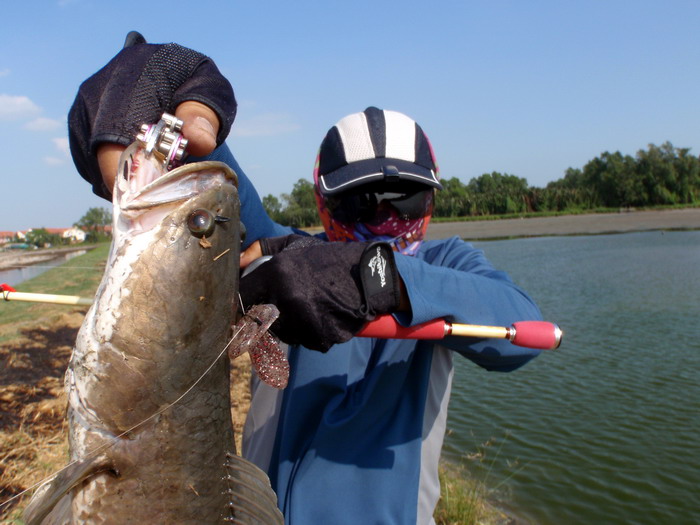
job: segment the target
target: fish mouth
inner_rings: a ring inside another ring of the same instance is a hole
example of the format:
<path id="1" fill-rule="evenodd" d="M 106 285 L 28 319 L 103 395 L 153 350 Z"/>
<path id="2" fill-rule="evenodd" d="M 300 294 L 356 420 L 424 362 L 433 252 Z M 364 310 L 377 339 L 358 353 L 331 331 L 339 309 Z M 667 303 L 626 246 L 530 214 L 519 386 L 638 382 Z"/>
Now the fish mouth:
<path id="1" fill-rule="evenodd" d="M 127 229 L 132 233 L 138 233 L 149 230 L 167 215 L 185 202 L 206 192 L 227 184 L 238 185 L 237 175 L 228 165 L 217 161 L 205 161 L 186 164 L 169 171 L 153 156 L 147 156 L 141 145 L 135 142 L 125 150 L 119 161 L 120 170 L 115 185 L 113 198 L 115 227 L 119 230 Z"/>

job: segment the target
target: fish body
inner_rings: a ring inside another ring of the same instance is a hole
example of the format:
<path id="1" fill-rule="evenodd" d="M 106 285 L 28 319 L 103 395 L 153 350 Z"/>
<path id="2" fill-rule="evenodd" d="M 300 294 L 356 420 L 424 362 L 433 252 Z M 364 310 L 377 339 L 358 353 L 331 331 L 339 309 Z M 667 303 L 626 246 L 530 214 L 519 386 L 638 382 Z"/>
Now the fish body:
<path id="1" fill-rule="evenodd" d="M 167 173 L 135 144 L 124 153 L 114 195 L 113 242 L 105 274 L 80 330 L 67 372 L 70 465 L 36 493 L 25 514 L 26 523 L 263 523 L 283 523 L 266 475 L 236 456 L 230 410 L 229 360 L 225 351 L 235 313 L 239 270 L 239 206 L 235 174 L 224 164 L 216 162 L 190 163 Z"/>

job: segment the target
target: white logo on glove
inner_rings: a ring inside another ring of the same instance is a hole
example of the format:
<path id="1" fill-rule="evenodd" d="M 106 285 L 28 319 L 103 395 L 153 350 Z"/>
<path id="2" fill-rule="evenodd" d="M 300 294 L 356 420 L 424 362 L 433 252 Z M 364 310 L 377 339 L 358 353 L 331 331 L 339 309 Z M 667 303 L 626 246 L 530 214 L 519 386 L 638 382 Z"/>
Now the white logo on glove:
<path id="1" fill-rule="evenodd" d="M 372 257 L 368 264 L 371 271 L 371 275 L 374 276 L 375 270 L 379 276 L 381 288 L 386 285 L 386 266 L 387 262 L 385 258 L 381 255 L 380 247 L 377 247 L 376 255 Z"/>

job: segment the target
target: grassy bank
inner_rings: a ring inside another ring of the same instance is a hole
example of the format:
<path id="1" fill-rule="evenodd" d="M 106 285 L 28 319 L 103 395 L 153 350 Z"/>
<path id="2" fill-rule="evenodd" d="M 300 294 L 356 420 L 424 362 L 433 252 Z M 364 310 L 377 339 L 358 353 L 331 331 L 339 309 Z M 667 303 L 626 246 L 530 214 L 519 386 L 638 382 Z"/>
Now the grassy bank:
<path id="1" fill-rule="evenodd" d="M 40 275 L 17 286 L 18 291 L 33 293 L 41 293 L 67 295 L 84 295 L 89 297 L 93 295 L 101 279 L 109 249 L 110 244 L 99 244 L 83 255 L 69 260 L 60 266 L 49 270 Z M 16 337 L 27 324 L 35 323 L 39 319 L 50 320 L 66 312 L 68 308 L 49 304 L 24 302 L 18 301 L 0 304 L 0 343 Z"/>
<path id="2" fill-rule="evenodd" d="M 21 523 L 20 515 L 29 498 L 20 494 L 64 466 L 68 459 L 67 432 L 65 418 L 66 399 L 63 389 L 63 376 L 76 335 L 88 307 L 80 307 L 9 301 L 0 304 L 0 505 L 17 496 L 10 503 L 0 508 L 0 519 L 4 523 Z M 444 464 L 440 473 L 442 488 L 441 500 L 435 514 L 436 522 L 441 525 L 496 524 L 510 523 L 509 518 L 488 504 L 484 487 L 473 481 L 463 468 Z M 91 251 L 18 286 L 18 291 L 85 296 L 90 297 L 94 294 L 103 273 L 109 245 L 101 244 Z M 232 381 L 232 411 L 238 444 L 250 400 L 247 387 L 250 373 L 249 360 L 240 358 L 233 362 Z"/>

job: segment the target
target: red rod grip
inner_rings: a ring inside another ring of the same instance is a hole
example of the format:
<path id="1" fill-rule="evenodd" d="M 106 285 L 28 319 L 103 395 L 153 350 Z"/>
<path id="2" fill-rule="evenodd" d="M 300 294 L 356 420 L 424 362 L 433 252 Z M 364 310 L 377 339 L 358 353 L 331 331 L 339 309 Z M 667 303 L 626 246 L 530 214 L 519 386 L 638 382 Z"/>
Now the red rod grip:
<path id="1" fill-rule="evenodd" d="M 522 321 L 512 324 L 515 331 L 515 335 L 512 341 L 515 345 L 531 348 L 550 350 L 558 348 L 561 342 L 562 336 L 562 332 L 556 324 L 543 321 Z"/>
<path id="2" fill-rule="evenodd" d="M 445 338 L 445 321 L 441 319 L 432 320 L 422 324 L 411 327 L 404 327 L 397 322 L 392 315 L 382 315 L 367 324 L 355 335 L 361 337 L 371 337 L 385 339 L 428 339 L 433 340 Z"/>

